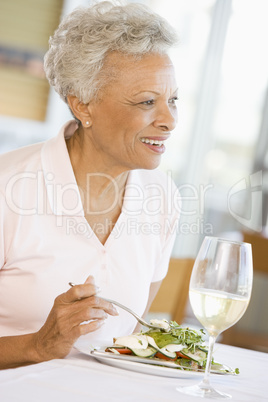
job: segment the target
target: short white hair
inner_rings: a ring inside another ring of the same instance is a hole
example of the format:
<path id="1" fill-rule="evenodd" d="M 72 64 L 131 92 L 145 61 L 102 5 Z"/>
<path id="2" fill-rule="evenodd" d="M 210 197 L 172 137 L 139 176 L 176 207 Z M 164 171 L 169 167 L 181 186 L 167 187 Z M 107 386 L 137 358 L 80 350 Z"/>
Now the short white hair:
<path id="1" fill-rule="evenodd" d="M 73 95 L 86 104 L 97 97 L 98 92 L 107 82 L 109 75 L 100 73 L 106 56 L 111 52 L 116 51 L 126 55 L 141 57 L 149 53 L 166 54 L 170 48 L 177 43 L 177 33 L 166 20 L 143 5 L 136 3 L 123 5 L 114 4 L 109 1 L 103 1 L 88 7 L 78 8 L 65 17 L 49 41 L 50 46 L 44 60 L 44 67 L 47 78 L 50 84 L 67 104 L 67 95 Z"/>

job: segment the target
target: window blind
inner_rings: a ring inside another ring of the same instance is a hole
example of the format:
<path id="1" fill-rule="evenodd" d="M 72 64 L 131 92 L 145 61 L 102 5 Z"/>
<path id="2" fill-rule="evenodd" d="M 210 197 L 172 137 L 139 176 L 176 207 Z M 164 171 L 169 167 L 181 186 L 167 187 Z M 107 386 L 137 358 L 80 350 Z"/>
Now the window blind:
<path id="1" fill-rule="evenodd" d="M 48 48 L 48 40 L 50 35 L 52 35 L 59 22 L 63 4 L 63 0 L 19 0 L 0 0 L 0 114 L 35 120 L 44 121 L 46 117 L 46 113 L 49 90 L 49 86 L 44 74 L 43 67 L 43 57 Z"/>

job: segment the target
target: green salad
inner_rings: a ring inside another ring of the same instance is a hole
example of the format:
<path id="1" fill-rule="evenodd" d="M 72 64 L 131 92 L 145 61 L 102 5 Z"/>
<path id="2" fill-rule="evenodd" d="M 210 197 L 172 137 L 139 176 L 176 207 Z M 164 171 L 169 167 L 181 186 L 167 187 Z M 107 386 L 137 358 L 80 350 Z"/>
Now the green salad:
<path id="1" fill-rule="evenodd" d="M 196 370 L 194 371 L 204 370 L 206 365 L 208 350 L 204 343 L 204 336 L 205 332 L 202 329 L 198 331 L 187 327 L 183 327 L 172 320 L 169 324 L 166 320 L 162 320 L 162 323 L 167 325 L 160 325 L 158 329 L 151 329 L 144 332 L 137 333 L 127 336 L 115 338 L 112 346 L 106 348 L 106 352 L 110 352 L 116 354 L 133 355 L 144 358 L 152 359 L 157 359 L 175 362 L 179 368 L 186 370 Z M 212 363 L 211 370 L 215 372 L 222 373 L 239 374 L 239 369 L 234 370 L 220 363 L 216 363 L 213 358 Z"/>

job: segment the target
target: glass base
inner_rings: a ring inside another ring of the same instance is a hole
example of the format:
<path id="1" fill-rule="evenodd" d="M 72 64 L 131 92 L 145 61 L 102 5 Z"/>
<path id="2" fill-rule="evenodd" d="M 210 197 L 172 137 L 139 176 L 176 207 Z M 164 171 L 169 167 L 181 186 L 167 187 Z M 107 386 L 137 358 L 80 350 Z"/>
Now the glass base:
<path id="1" fill-rule="evenodd" d="M 197 385 L 184 387 L 177 387 L 176 390 L 182 393 L 186 394 L 203 398 L 212 399 L 232 398 L 232 396 L 226 393 L 221 392 L 216 390 L 210 386 L 202 386 L 202 383 Z"/>

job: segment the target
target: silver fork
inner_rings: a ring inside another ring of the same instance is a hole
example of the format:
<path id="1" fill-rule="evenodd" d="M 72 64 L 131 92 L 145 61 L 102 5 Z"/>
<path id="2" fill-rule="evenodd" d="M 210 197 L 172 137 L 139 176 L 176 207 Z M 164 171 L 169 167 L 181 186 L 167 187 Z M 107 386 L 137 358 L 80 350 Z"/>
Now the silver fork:
<path id="1" fill-rule="evenodd" d="M 148 323 L 142 318 L 132 310 L 118 302 L 104 297 L 100 297 L 100 298 L 117 306 L 126 311 L 135 317 L 138 322 L 144 326 L 154 329 L 159 329 L 165 332 L 168 332 L 169 329 L 165 329 L 160 327 L 161 326 L 153 325 Z M 76 286 L 75 285 L 74 283 L 70 282 L 69 281 L 69 285 L 72 287 Z"/>

